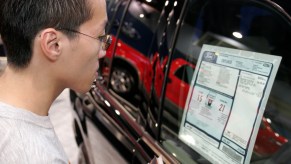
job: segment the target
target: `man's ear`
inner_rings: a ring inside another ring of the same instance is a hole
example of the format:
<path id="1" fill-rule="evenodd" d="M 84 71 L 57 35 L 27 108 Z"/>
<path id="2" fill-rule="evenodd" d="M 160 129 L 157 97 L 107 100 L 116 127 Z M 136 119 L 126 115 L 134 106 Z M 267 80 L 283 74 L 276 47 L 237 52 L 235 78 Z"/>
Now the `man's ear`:
<path id="1" fill-rule="evenodd" d="M 42 50 L 44 54 L 49 60 L 53 61 L 57 60 L 61 53 L 60 38 L 60 33 L 54 29 L 52 28 L 48 28 L 44 30 L 40 33 L 40 45 Z"/>

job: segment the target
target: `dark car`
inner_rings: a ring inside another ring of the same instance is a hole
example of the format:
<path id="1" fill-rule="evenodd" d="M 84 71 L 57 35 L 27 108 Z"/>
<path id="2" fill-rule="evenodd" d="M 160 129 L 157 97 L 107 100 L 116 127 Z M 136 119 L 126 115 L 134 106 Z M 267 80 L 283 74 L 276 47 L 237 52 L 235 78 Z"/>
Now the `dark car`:
<path id="1" fill-rule="evenodd" d="M 210 163 L 208 157 L 196 150 L 189 143 L 179 139 L 179 133 L 188 95 L 191 89 L 193 76 L 202 46 L 206 44 L 221 47 L 225 47 L 253 52 L 282 56 L 282 60 L 272 88 L 258 132 L 250 163 L 287 163 L 290 158 L 287 154 L 290 150 L 291 128 L 291 105 L 290 101 L 291 95 L 291 61 L 290 57 L 291 47 L 291 33 L 290 2 L 278 0 L 274 1 L 258 0 L 179 0 L 175 1 L 139 0 L 107 0 L 107 10 L 109 21 L 106 31 L 113 36 L 113 42 L 101 63 L 100 73 L 101 77 L 97 80 L 95 88 L 83 95 L 71 91 L 71 99 L 74 105 L 74 126 L 77 143 L 82 151 L 83 162 L 90 163 L 98 162 L 94 159 L 94 152 L 91 144 L 95 138 L 90 137 L 90 132 L 96 128 L 104 129 L 115 137 L 127 151 L 126 156 L 129 163 L 147 163 L 156 156 L 163 156 L 164 163 Z M 245 154 L 230 147 L 227 154 L 236 163 L 244 162 Z M 212 137 L 201 129 L 202 136 Z"/>

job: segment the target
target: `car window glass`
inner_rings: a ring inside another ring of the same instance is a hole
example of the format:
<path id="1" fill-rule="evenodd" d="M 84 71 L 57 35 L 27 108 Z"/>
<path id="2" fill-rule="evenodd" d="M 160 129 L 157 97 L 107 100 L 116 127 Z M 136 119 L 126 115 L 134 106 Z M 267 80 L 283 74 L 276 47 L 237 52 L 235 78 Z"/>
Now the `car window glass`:
<path id="1" fill-rule="evenodd" d="M 275 7 L 270 3 L 254 3 L 250 1 L 231 1 L 227 0 L 219 1 L 193 1 L 189 4 L 180 30 L 178 36 L 177 44 L 173 50 L 172 60 L 169 69 L 168 82 L 165 90 L 162 132 L 162 144 L 170 153 L 174 154 L 182 163 L 186 163 L 206 161 L 203 157 L 179 140 L 177 136 L 190 85 L 186 82 L 192 80 L 190 68 L 194 70 L 203 44 L 234 48 L 281 56 L 283 58 L 275 80 L 265 112 L 255 145 L 253 156 L 251 162 L 267 161 L 274 160 L 284 160 L 284 152 L 288 152 L 288 145 L 291 135 L 291 106 L 290 102 L 291 76 L 290 59 L 291 45 L 290 39 L 291 35 L 290 20 Z M 233 32 L 239 32 L 243 38 L 236 38 Z M 187 78 L 191 78 L 186 81 Z M 270 131 L 264 130 L 269 129 Z"/>
<path id="2" fill-rule="evenodd" d="M 161 109 L 160 108 L 162 93 L 162 88 L 165 81 L 165 74 L 166 66 L 168 62 L 170 51 L 170 49 L 175 31 L 176 27 L 176 23 L 180 14 L 180 11 L 183 4 L 182 3 L 178 4 L 177 2 L 173 1 L 166 1 L 160 17 L 158 22 L 158 26 L 156 30 L 155 36 L 153 39 L 151 48 L 149 54 L 150 62 L 148 68 L 144 74 L 144 79 L 145 81 L 144 86 L 145 88 L 143 92 L 144 97 L 145 101 L 145 118 L 147 118 L 147 123 L 149 127 L 149 131 L 154 137 L 158 138 L 159 128 L 158 123 L 159 125 L 159 117 Z"/>
<path id="3" fill-rule="evenodd" d="M 126 15 L 123 23 L 121 27 L 121 32 L 119 38 L 123 43 L 128 45 L 132 48 L 139 51 L 143 56 L 147 55 L 148 51 L 154 32 L 156 25 L 156 23 L 159 17 L 159 11 L 153 7 L 142 2 L 138 1 L 132 1 L 132 2 L 129 7 L 128 11 Z"/>
<path id="4" fill-rule="evenodd" d="M 157 23 L 160 16 L 162 1 L 155 1 L 149 2 L 132 0 L 123 18 L 122 16 L 126 7 L 127 3 L 123 2 L 119 4 L 119 8 L 113 15 L 111 19 L 112 25 L 110 25 L 109 34 L 111 34 L 113 39 L 112 45 L 110 46 L 104 59 L 102 59 L 104 63 L 109 63 L 106 67 L 102 67 L 102 75 L 109 77 L 108 81 L 109 90 L 119 100 L 126 104 L 128 112 L 141 124 L 142 124 L 141 118 L 139 114 L 141 112 L 146 112 L 143 110 L 138 110 L 146 103 L 141 103 L 142 100 L 141 91 L 146 80 L 142 77 L 149 67 L 150 59 L 148 54 L 157 28 Z M 112 61 L 111 68 L 110 65 L 111 60 Z"/>
<path id="5" fill-rule="evenodd" d="M 108 23 L 106 25 L 105 31 L 111 33 L 113 33 L 112 28 L 113 26 L 117 26 L 117 23 L 118 21 L 116 17 L 117 14 L 121 15 L 123 10 L 123 8 L 119 6 L 123 3 L 124 4 L 126 4 L 126 2 L 115 0 L 108 0 L 106 1 L 107 7 L 106 5 L 108 19 Z M 121 11 L 118 11 L 119 10 Z M 120 21 L 120 18 L 119 19 Z"/>
<path id="6" fill-rule="evenodd" d="M 190 66 L 186 65 L 181 66 L 179 69 L 178 67 L 175 73 L 174 71 L 174 76 L 186 83 L 190 85 L 194 71 L 195 69 Z"/>
<path id="7" fill-rule="evenodd" d="M 112 61 L 113 55 L 115 50 L 114 49 L 116 41 L 116 36 L 121 19 L 127 4 L 129 3 L 129 1 L 109 0 L 107 0 L 107 8 L 108 22 L 106 25 L 106 30 L 105 28 L 106 33 L 111 35 L 113 40 L 108 50 L 107 49 L 106 55 L 105 57 L 99 60 L 100 67 L 98 71 L 99 71 L 99 77 L 103 85 L 106 86 L 109 84 L 110 67 L 112 63 Z"/>

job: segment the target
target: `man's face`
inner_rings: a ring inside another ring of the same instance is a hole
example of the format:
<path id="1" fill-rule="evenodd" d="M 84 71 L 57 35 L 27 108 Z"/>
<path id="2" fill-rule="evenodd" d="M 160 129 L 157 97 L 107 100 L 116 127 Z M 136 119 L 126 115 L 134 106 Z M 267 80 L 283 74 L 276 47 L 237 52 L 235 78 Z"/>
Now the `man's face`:
<path id="1" fill-rule="evenodd" d="M 66 85 L 75 91 L 83 93 L 88 92 L 93 82 L 97 77 L 97 71 L 99 67 L 99 63 L 98 59 L 99 59 L 105 56 L 105 51 L 101 47 L 102 43 L 100 41 L 84 35 L 79 35 L 77 39 L 72 40 L 69 45 L 68 51 L 66 53 L 66 62 L 65 60 L 67 70 L 66 71 Z M 92 19 L 88 21 L 81 25 L 78 31 L 85 34 L 96 38 L 101 35 L 104 35 L 105 31 L 104 30 L 107 22 L 106 5 L 105 0 L 90 0 L 91 4 L 93 15 Z"/>

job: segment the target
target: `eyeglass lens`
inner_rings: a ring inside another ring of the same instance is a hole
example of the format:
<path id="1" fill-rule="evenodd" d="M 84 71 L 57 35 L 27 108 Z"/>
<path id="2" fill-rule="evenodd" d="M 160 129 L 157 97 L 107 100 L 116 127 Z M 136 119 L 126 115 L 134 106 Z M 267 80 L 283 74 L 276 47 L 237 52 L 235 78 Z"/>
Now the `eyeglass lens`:
<path id="1" fill-rule="evenodd" d="M 100 37 L 100 39 L 103 44 L 102 43 L 102 48 L 103 50 L 107 50 L 109 47 L 112 41 L 112 39 L 110 35 L 107 35 Z"/>

